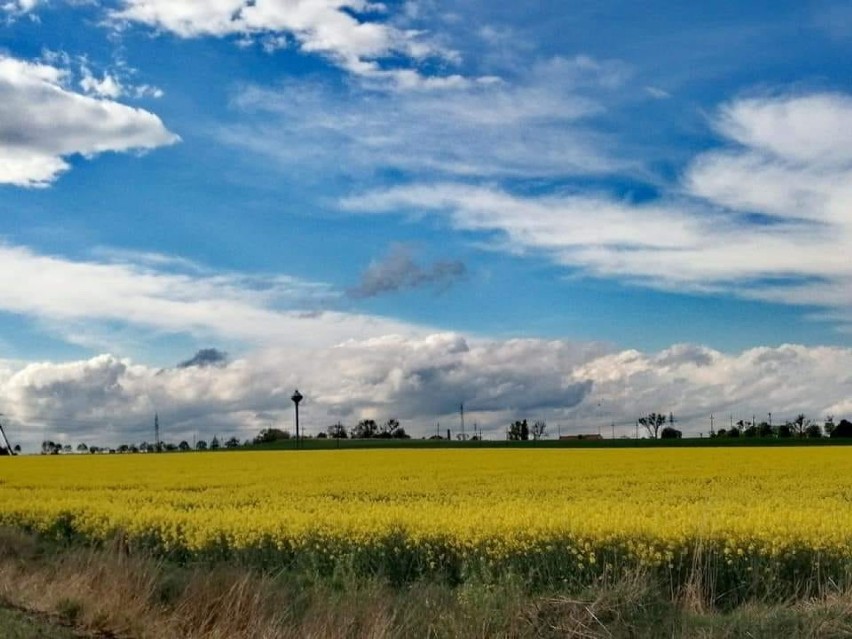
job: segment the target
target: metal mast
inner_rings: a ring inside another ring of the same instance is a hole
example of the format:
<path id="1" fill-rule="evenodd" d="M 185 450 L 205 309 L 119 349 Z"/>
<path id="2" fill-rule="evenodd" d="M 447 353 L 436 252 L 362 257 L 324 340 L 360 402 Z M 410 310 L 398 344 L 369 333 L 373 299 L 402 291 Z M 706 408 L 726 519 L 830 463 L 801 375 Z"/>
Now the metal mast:
<path id="1" fill-rule="evenodd" d="M 160 431 L 158 418 L 158 414 L 155 413 L 154 425 L 155 435 L 155 452 L 159 453 L 161 449 L 160 440 Z"/>
<path id="2" fill-rule="evenodd" d="M 5 446 L 6 449 L 9 455 L 15 455 L 15 452 L 13 448 L 6 435 L 5 431 L 3 427 L 2 422 L 0 422 L 0 438 L 2 438 L 2 441 L 0 441 L 0 446 Z"/>

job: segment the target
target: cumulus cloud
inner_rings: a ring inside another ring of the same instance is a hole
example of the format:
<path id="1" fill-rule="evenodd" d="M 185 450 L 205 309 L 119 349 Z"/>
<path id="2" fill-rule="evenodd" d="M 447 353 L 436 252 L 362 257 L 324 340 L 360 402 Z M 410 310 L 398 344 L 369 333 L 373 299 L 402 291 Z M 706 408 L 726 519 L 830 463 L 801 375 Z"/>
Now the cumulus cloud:
<path id="1" fill-rule="evenodd" d="M 838 93 L 739 99 L 721 108 L 715 124 L 728 146 L 698 155 L 686 170 L 681 185 L 656 201 L 639 203 L 614 198 L 604 193 L 576 195 L 517 195 L 499 187 L 452 183 L 414 183 L 343 199 L 342 208 L 363 213 L 435 214 L 445 216 L 454 228 L 495 235 L 511 250 L 539 252 L 566 266 L 596 276 L 617 278 L 672 290 L 719 292 L 778 302 L 823 306 L 852 321 L 852 265 L 844 253 L 852 240 L 852 148 L 845 122 L 852 118 L 852 98 Z"/>
<path id="2" fill-rule="evenodd" d="M 412 337 L 392 336 L 351 341 L 331 347 L 312 349 L 263 349 L 220 366 L 174 368 L 161 371 L 107 354 L 77 362 L 19 364 L 0 361 L 0 384 L 11 439 L 34 450 L 42 439 L 107 444 L 151 440 L 153 413 L 159 412 L 162 435 L 170 441 L 235 434 L 244 439 L 271 425 L 292 428 L 291 392 L 297 387 L 306 395 L 301 412 L 303 426 L 314 435 L 338 420 L 350 426 L 362 418 L 400 418 L 408 431 L 422 437 L 434 432 L 436 422 L 457 431 L 459 404 L 463 401 L 469 425 L 477 423 L 489 438 L 502 438 L 513 418 L 546 419 L 553 432 L 610 432 L 614 422 L 616 436 L 632 435 L 635 418 L 650 411 L 673 412 L 685 433 L 707 435 L 711 413 L 722 424 L 729 419 L 765 419 L 770 411 L 776 424 L 803 412 L 818 420 L 829 414 L 849 417 L 852 404 L 842 399 L 852 392 L 852 349 L 787 345 L 775 348 L 759 347 L 731 355 L 696 345 L 677 345 L 660 352 L 614 351 L 601 345 L 554 340 L 484 340 L 448 333 Z"/>
<path id="3" fill-rule="evenodd" d="M 600 96 L 621 83 L 624 74 L 621 65 L 580 56 L 575 58 L 555 58 L 532 64 L 523 76 L 511 81 L 482 81 L 463 84 L 450 91 L 397 93 L 360 84 L 335 87 L 312 81 L 291 81 L 277 88 L 244 85 L 232 100 L 241 122 L 224 128 L 221 135 L 227 143 L 271 158 L 292 174 L 309 179 L 318 172 L 325 176 L 332 170 L 366 177 L 385 169 L 421 175 L 502 178 L 554 177 L 599 174 L 628 169 L 630 164 L 615 159 L 605 150 L 613 144 L 603 135 L 595 132 L 589 120 L 605 111 Z"/>
<path id="4" fill-rule="evenodd" d="M 350 296 L 356 298 L 368 298 L 410 289 L 429 287 L 439 290 L 444 290 L 466 275 L 467 269 L 463 262 L 456 260 L 446 260 L 438 261 L 424 268 L 415 262 L 410 250 L 403 246 L 395 246 L 386 257 L 379 261 L 372 262 L 362 275 L 359 284 L 348 291 Z"/>
<path id="5" fill-rule="evenodd" d="M 27 62 L 0 54 L 0 183 L 28 187 L 47 186 L 69 167 L 67 159 L 72 156 L 92 157 L 107 152 L 145 151 L 176 143 L 180 138 L 168 130 L 157 116 L 144 110 L 132 108 L 106 98 L 115 90 L 102 85 L 101 99 L 73 92 L 66 85 L 67 73 L 52 65 Z"/>

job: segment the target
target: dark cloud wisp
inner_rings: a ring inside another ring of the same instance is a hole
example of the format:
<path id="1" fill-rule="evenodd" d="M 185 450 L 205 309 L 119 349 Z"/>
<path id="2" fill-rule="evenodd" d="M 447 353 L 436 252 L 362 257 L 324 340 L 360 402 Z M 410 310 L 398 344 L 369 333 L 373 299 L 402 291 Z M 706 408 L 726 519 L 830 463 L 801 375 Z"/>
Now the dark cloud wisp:
<path id="1" fill-rule="evenodd" d="M 226 364 L 228 360 L 227 353 L 214 348 L 206 348 L 198 351 L 193 357 L 178 364 L 177 368 L 181 369 L 193 367 L 198 367 L 221 366 Z"/>
<path id="2" fill-rule="evenodd" d="M 347 291 L 349 296 L 356 299 L 370 298 L 402 291 L 427 287 L 443 291 L 467 275 L 467 268 L 463 262 L 456 260 L 442 260 L 425 267 L 416 263 L 408 250 L 402 247 L 396 247 L 383 260 L 372 262 L 362 275 L 359 284 Z"/>

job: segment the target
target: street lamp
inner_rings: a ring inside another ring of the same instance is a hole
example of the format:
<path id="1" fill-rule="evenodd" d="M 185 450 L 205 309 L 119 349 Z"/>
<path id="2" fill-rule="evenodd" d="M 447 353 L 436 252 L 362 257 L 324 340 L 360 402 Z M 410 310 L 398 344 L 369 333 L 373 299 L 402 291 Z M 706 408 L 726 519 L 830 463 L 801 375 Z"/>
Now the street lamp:
<path id="1" fill-rule="evenodd" d="M 300 431 L 299 430 L 299 403 L 302 401 L 303 397 L 296 389 L 294 393 L 291 397 L 291 399 L 294 403 L 295 407 L 295 418 L 296 440 L 296 448 L 300 447 L 299 446 Z"/>

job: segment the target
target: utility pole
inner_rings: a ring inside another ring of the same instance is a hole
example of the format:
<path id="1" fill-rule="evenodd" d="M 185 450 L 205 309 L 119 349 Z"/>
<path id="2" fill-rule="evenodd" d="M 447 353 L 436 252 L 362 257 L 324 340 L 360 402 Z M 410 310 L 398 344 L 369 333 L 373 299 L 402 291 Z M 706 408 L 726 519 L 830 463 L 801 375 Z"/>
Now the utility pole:
<path id="1" fill-rule="evenodd" d="M 614 441 L 615 437 L 615 427 L 614 420 L 611 424 L 612 438 Z"/>
<path id="2" fill-rule="evenodd" d="M 772 426 L 772 414 L 770 411 L 768 414 L 769 422 L 770 429 Z"/>
<path id="3" fill-rule="evenodd" d="M 155 412 L 154 426 L 155 436 L 155 452 L 159 453 L 161 451 L 160 438 L 160 430 L 159 426 L 158 413 Z"/>
<path id="4" fill-rule="evenodd" d="M 711 414 L 710 419 L 710 435 L 712 438 L 715 434 L 714 427 L 714 416 L 715 415 Z"/>
<path id="5" fill-rule="evenodd" d="M 465 435 L 464 412 L 464 406 L 462 402 L 460 405 L 460 417 L 461 437 L 462 441 L 465 441 Z"/>

